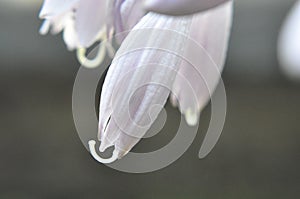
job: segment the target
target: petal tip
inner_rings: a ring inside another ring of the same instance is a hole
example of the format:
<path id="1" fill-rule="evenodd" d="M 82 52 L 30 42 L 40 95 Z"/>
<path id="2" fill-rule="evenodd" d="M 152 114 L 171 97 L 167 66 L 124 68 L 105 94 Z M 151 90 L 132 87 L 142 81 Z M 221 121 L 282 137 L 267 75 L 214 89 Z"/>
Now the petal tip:
<path id="1" fill-rule="evenodd" d="M 186 122 L 189 124 L 187 125 L 193 126 L 197 125 L 197 124 L 199 120 L 199 114 L 195 111 L 194 111 L 190 108 L 185 112 L 185 116 Z"/>
<path id="2" fill-rule="evenodd" d="M 99 149 L 100 152 L 104 152 L 105 150 L 111 146 L 113 146 L 113 144 L 111 144 L 108 140 L 104 138 L 105 139 L 102 139 Z"/>

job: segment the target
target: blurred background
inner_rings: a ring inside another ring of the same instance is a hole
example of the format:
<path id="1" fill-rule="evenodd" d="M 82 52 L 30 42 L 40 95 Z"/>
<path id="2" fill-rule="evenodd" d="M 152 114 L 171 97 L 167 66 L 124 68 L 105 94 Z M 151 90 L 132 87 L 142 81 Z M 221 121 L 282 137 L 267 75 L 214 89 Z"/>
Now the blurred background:
<path id="1" fill-rule="evenodd" d="M 185 198 L 189 199 L 244 198 L 300 198 L 300 174 L 300 147 L 299 143 L 300 133 L 300 84 L 290 81 L 280 72 L 276 55 L 277 36 L 285 16 L 296 0 L 236 0 L 233 30 L 224 77 L 228 98 L 228 110 L 226 124 L 220 140 L 210 155 L 202 161 L 197 157 L 210 116 L 210 107 L 204 111 L 197 138 L 187 152 L 177 161 L 163 170 L 146 174 L 126 174 L 111 169 L 94 161 L 82 144 L 76 132 L 72 116 L 72 88 L 79 66 L 74 54 L 67 51 L 60 35 L 42 37 L 37 33 L 42 22 L 37 18 L 42 0 L 0 0 L 0 133 L 0 199 L 69 198 L 122 198 L 141 199 L 160 198 L 169 199 Z M 180 118 L 179 112 L 168 104 L 167 109 L 170 116 L 163 133 L 171 135 L 157 141 L 167 143 L 172 137 L 172 124 Z M 158 145 L 154 140 L 147 142 L 141 142 L 135 150 Z"/>

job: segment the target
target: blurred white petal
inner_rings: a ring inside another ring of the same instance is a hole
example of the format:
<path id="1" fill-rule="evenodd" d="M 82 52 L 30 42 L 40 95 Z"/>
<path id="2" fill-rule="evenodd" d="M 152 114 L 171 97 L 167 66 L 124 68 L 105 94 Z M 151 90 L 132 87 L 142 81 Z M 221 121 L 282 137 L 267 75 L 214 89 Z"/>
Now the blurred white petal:
<path id="1" fill-rule="evenodd" d="M 278 57 L 282 71 L 289 77 L 293 80 L 299 80 L 300 78 L 300 1 L 298 1 L 294 6 L 290 12 L 287 17 L 280 33 L 278 44 Z"/>
<path id="2" fill-rule="evenodd" d="M 93 44 L 97 39 L 99 32 L 100 34 L 101 29 L 105 28 L 106 20 L 106 14 L 107 10 L 106 8 L 107 0 L 80 0 L 77 11 L 76 12 L 76 25 L 75 25 L 79 40 L 82 46 L 86 48 Z"/>
<path id="3" fill-rule="evenodd" d="M 63 38 L 67 46 L 68 50 L 73 50 L 77 48 L 80 44 L 79 41 L 77 33 L 76 35 L 75 25 L 75 21 L 73 19 L 69 18 L 70 19 L 65 19 L 67 20 L 65 26 L 63 34 Z"/>
<path id="4" fill-rule="evenodd" d="M 82 0 L 82 5 L 79 5 L 78 13 L 77 13 L 79 17 L 76 20 L 78 36 L 81 42 L 82 46 L 81 48 L 78 48 L 77 57 L 80 63 L 85 66 L 89 68 L 97 67 L 101 64 L 105 57 L 107 52 L 113 58 L 115 51 L 111 43 L 113 36 L 116 35 L 116 40 L 120 45 L 124 39 L 131 30 L 124 31 L 124 27 L 130 24 L 130 29 L 137 23 L 144 14 L 140 6 L 140 1 L 134 0 L 136 1 L 114 0 L 110 1 L 106 0 L 97 0 L 98 6 L 93 3 L 87 4 L 92 1 L 93 0 L 88 0 L 88 2 Z M 89 59 L 86 56 L 86 48 L 87 48 L 97 41 L 101 42 L 98 53 L 95 58 Z M 124 3 L 127 9 L 121 10 Z M 132 15 L 127 13 L 134 13 L 143 13 L 143 14 L 136 14 Z M 92 9 L 91 6 L 96 6 Z M 94 22 L 89 22 L 94 20 Z"/>
<path id="5" fill-rule="evenodd" d="M 52 0 L 46 0 L 44 3 L 40 13 L 40 17 L 45 20 L 40 30 L 40 34 L 44 35 L 48 33 L 49 31 L 53 34 L 57 34 L 62 31 L 64 31 L 63 36 L 68 49 L 71 50 L 78 48 L 79 42 L 77 34 L 75 30 L 75 23 L 74 19 L 75 15 L 75 10 L 77 9 L 79 0 L 68 0 L 64 1 Z"/>
<path id="6" fill-rule="evenodd" d="M 39 15 L 40 18 L 44 19 L 51 16 L 60 15 L 74 8 L 74 5 L 80 0 L 45 0 L 43 4 L 42 8 Z"/>

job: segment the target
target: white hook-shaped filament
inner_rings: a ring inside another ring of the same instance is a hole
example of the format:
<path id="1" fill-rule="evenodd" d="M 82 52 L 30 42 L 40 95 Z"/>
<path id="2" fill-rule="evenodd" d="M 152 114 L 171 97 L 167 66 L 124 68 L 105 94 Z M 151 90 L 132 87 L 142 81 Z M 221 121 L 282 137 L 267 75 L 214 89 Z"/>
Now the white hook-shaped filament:
<path id="1" fill-rule="evenodd" d="M 106 32 L 106 28 L 103 28 L 102 32 L 101 30 L 100 32 L 97 40 L 102 42 L 99 45 L 98 51 L 95 57 L 90 59 L 88 57 L 87 59 L 86 53 L 87 49 L 82 47 L 77 49 L 77 58 L 81 65 L 82 65 L 88 68 L 95 68 L 99 66 L 102 63 L 106 56 L 106 50 L 111 58 L 114 57 L 115 53 L 115 50 L 111 43 L 112 42 L 108 40 Z"/>
<path id="2" fill-rule="evenodd" d="M 106 53 L 106 47 L 105 42 L 101 42 L 96 56 L 92 59 L 88 59 L 86 56 L 86 49 L 84 48 L 78 48 L 77 51 L 77 58 L 81 65 L 85 66 L 87 68 L 95 68 L 99 66 L 103 61 L 105 57 Z"/>
<path id="3" fill-rule="evenodd" d="M 96 143 L 96 141 L 94 140 L 90 140 L 88 143 L 90 152 L 94 159 L 98 161 L 99 163 L 108 164 L 113 162 L 117 160 L 118 158 L 118 154 L 116 150 L 113 152 L 112 157 L 111 157 L 107 159 L 102 158 L 97 154 L 95 149 Z"/>

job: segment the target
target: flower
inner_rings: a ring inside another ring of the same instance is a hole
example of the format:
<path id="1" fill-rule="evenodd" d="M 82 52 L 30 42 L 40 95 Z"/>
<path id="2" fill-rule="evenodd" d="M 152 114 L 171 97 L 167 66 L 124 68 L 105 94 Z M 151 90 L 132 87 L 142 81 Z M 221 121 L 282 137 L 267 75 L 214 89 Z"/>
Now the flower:
<path id="1" fill-rule="evenodd" d="M 119 50 L 108 71 L 102 90 L 100 102 L 99 127 L 99 139 L 101 140 L 100 151 L 104 151 L 111 146 L 115 146 L 114 157 L 120 158 L 129 152 L 132 147 L 139 141 L 150 127 L 152 123 L 157 117 L 161 109 L 166 102 L 170 93 L 169 87 L 171 87 L 174 81 L 180 65 L 180 57 L 167 51 L 173 51 L 182 54 L 184 49 L 185 41 L 193 17 L 183 17 L 177 18 L 165 16 L 153 13 L 148 13 L 134 28 L 124 41 Z M 153 106 L 157 106 L 160 105 L 160 109 L 156 111 L 151 110 Z M 177 30 L 177 32 L 172 34 L 169 30 Z"/>
<path id="2" fill-rule="evenodd" d="M 44 35 L 48 33 L 51 27 L 52 27 L 51 32 L 52 34 L 56 34 L 64 30 L 64 34 L 65 42 L 66 43 L 69 50 L 75 49 L 79 44 L 77 36 L 75 33 L 74 26 L 74 11 L 78 6 L 78 5 L 77 1 L 73 0 L 74 1 L 65 1 L 63 5 L 60 1 L 46 0 L 44 3 L 39 15 L 40 18 L 45 19 L 40 29 L 40 34 Z"/>
<path id="3" fill-rule="evenodd" d="M 96 142 L 92 140 L 89 144 L 93 155 L 101 163 L 109 163 L 121 158 L 129 152 L 133 147 L 144 135 L 156 118 L 172 92 L 172 101 L 177 101 L 174 96 L 178 97 L 178 103 L 181 111 L 186 117 L 188 124 L 193 125 L 197 124 L 200 112 L 210 99 L 210 91 L 214 90 L 220 78 L 220 73 L 214 73 L 213 67 L 221 71 L 224 64 L 231 23 L 232 4 L 231 2 L 219 8 L 191 16 L 173 17 L 153 13 L 149 13 L 136 25 L 123 42 L 108 71 L 102 90 L 100 103 L 99 128 L 100 152 L 105 151 L 109 146 L 114 146 L 114 151 L 112 157 L 106 160 L 99 157 L 94 150 Z M 193 68 L 178 55 L 186 54 L 194 54 L 198 61 Z M 205 48 L 202 52 L 194 52 L 194 41 Z M 170 30 L 177 30 L 172 34 Z M 152 111 L 153 105 L 157 108 Z M 169 51 L 177 53 L 172 55 Z"/>
<path id="4" fill-rule="evenodd" d="M 294 6 L 288 15 L 283 25 L 279 36 L 278 45 L 278 57 L 282 71 L 290 78 L 295 80 L 299 80 L 300 74 L 300 35 L 300 1 L 297 1 Z"/>
<path id="5" fill-rule="evenodd" d="M 101 64 L 105 56 L 107 50 L 110 57 L 114 57 L 114 48 L 112 47 L 111 40 L 114 34 L 125 33 L 133 27 L 144 14 L 143 9 L 137 9 L 141 4 L 139 0 L 57 0 L 45 0 L 41 10 L 39 16 L 44 22 L 40 30 L 41 35 L 47 34 L 51 27 L 51 33 L 56 34 L 63 31 L 64 40 L 69 50 L 73 50 L 77 49 L 77 56 L 80 63 L 86 67 L 93 68 Z M 91 60 L 85 57 L 86 49 L 98 41 L 101 42 L 97 56 Z"/>
<path id="6" fill-rule="evenodd" d="M 183 1 L 171 1 L 175 4 L 170 4 L 169 1 L 154 1 L 124 0 L 66 0 L 59 9 L 54 9 L 61 4 L 59 0 L 46 0 L 39 16 L 45 20 L 40 33 L 48 32 L 51 25 L 53 34 L 64 30 L 64 38 L 69 49 L 77 49 L 78 58 L 83 65 L 93 68 L 101 63 L 106 51 L 110 51 L 112 57 L 113 49 L 111 43 L 113 36 L 119 34 L 117 41 L 120 46 L 108 70 L 101 93 L 99 116 L 99 127 L 98 138 L 101 142 L 99 150 L 103 153 L 109 146 L 115 146 L 111 158 L 104 159 L 99 156 L 95 149 L 96 141 L 92 140 L 89 143 L 90 152 L 95 159 L 102 163 L 111 163 L 123 157 L 136 145 L 153 123 L 170 96 L 172 104 L 179 107 L 180 111 L 184 114 L 189 125 L 197 124 L 201 111 L 210 99 L 210 95 L 218 84 L 225 59 L 230 31 L 232 15 L 232 1 L 226 2 L 222 0 L 207 1 L 189 0 L 190 6 L 184 5 L 180 11 Z M 98 55 L 94 60 L 90 60 L 85 57 L 85 50 L 97 41 L 101 41 Z M 159 13 L 151 12 L 145 13 L 143 8 Z M 212 9 L 208 9 L 220 4 L 224 4 Z"/>

